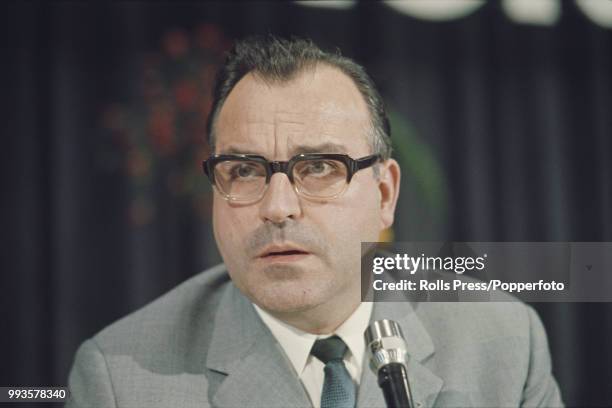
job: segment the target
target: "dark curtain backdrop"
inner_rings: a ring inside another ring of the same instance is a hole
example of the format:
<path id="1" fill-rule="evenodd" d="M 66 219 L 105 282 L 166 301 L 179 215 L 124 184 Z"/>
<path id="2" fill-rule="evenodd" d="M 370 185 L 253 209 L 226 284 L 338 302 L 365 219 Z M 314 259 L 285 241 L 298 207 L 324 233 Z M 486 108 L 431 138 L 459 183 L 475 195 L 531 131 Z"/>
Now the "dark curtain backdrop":
<path id="1" fill-rule="evenodd" d="M 347 10 L 309 8 L 289 3 L 126 4 L 20 3 L 0 5 L 1 179 L 1 288 L 0 385 L 64 385 L 77 345 L 113 321 L 143 305 L 204 268 L 219 262 L 210 226 L 210 190 L 197 168 L 206 151 L 198 117 L 203 117 L 208 101 L 199 99 L 188 86 L 173 91 L 177 101 L 191 111 L 168 125 L 164 115 L 175 111 L 163 104 L 149 107 L 148 101 L 182 79 L 185 49 L 201 47 L 195 64 L 204 70 L 204 83 L 229 40 L 253 33 L 307 36 L 326 48 L 337 47 L 366 66 L 379 85 L 392 114 L 394 144 L 405 174 L 394 233 L 396 240 L 540 241 L 612 241 L 612 30 L 594 24 L 571 1 L 562 1 L 560 21 L 548 27 L 512 23 L 494 0 L 468 16 L 453 21 L 434 22 L 415 19 L 376 2 L 361 2 Z M 548 331 L 555 373 L 567 404 L 575 406 L 612 405 L 612 306 L 600 303 L 564 304 L 535 304 Z M 181 138 L 187 132 L 202 139 L 186 142 Z"/>

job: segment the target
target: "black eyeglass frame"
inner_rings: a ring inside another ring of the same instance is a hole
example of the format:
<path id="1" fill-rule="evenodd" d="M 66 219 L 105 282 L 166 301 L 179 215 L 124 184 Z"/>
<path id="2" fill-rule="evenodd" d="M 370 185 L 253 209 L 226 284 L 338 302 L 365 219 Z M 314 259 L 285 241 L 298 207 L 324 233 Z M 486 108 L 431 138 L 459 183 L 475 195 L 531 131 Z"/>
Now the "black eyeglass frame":
<path id="1" fill-rule="evenodd" d="M 214 171 L 215 166 L 219 163 L 230 160 L 241 161 L 253 161 L 262 164 L 266 170 L 266 179 L 265 184 L 268 185 L 273 174 L 280 172 L 286 174 L 293 186 L 295 186 L 293 178 L 293 168 L 299 162 L 309 160 L 336 160 L 341 162 L 346 166 L 347 170 L 346 183 L 349 184 L 354 174 L 360 170 L 370 167 L 377 162 L 382 160 L 382 156 L 379 154 L 368 155 L 358 159 L 354 159 L 345 154 L 327 153 L 305 153 L 294 156 L 289 161 L 269 161 L 263 156 L 251 154 L 216 154 L 211 156 L 202 162 L 203 170 L 206 175 L 213 186 L 216 186 Z"/>

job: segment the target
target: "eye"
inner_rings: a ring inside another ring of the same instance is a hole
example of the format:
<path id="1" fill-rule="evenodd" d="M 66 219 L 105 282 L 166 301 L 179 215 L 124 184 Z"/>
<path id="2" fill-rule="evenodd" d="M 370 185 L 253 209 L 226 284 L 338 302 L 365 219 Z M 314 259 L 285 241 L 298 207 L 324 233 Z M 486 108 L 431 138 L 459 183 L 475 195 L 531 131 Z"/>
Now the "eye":
<path id="1" fill-rule="evenodd" d="M 311 176 L 322 177 L 334 172 L 338 170 L 338 165 L 335 161 L 317 160 L 311 160 L 306 162 L 299 172 L 301 177 Z"/>
<path id="2" fill-rule="evenodd" d="M 262 172 L 260 167 L 255 163 L 246 162 L 238 163 L 231 167 L 230 171 L 230 175 L 232 180 L 243 180 L 252 178 L 262 176 Z"/>

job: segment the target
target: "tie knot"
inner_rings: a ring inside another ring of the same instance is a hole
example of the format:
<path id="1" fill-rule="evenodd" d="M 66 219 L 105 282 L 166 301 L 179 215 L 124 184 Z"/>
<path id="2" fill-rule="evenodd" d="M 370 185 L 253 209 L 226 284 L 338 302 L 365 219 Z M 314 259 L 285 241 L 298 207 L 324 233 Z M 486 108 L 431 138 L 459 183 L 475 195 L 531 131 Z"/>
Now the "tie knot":
<path id="1" fill-rule="evenodd" d="M 346 352 L 348 348 L 347 346 L 341 338 L 337 336 L 333 336 L 325 339 L 320 339 L 315 342 L 312 348 L 311 353 L 313 355 L 325 364 L 326 364 L 330 361 L 337 360 L 341 360 Z"/>

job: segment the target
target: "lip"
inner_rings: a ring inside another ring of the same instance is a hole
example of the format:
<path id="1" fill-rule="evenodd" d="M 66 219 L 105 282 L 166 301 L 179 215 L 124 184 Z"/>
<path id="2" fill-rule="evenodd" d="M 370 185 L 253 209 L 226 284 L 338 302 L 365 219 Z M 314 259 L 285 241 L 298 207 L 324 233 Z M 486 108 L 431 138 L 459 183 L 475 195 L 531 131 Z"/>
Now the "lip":
<path id="1" fill-rule="evenodd" d="M 291 262 L 299 260 L 312 254 L 298 245 L 288 244 L 275 244 L 267 246 L 257 255 L 257 258 L 265 261 L 282 262 Z"/>

